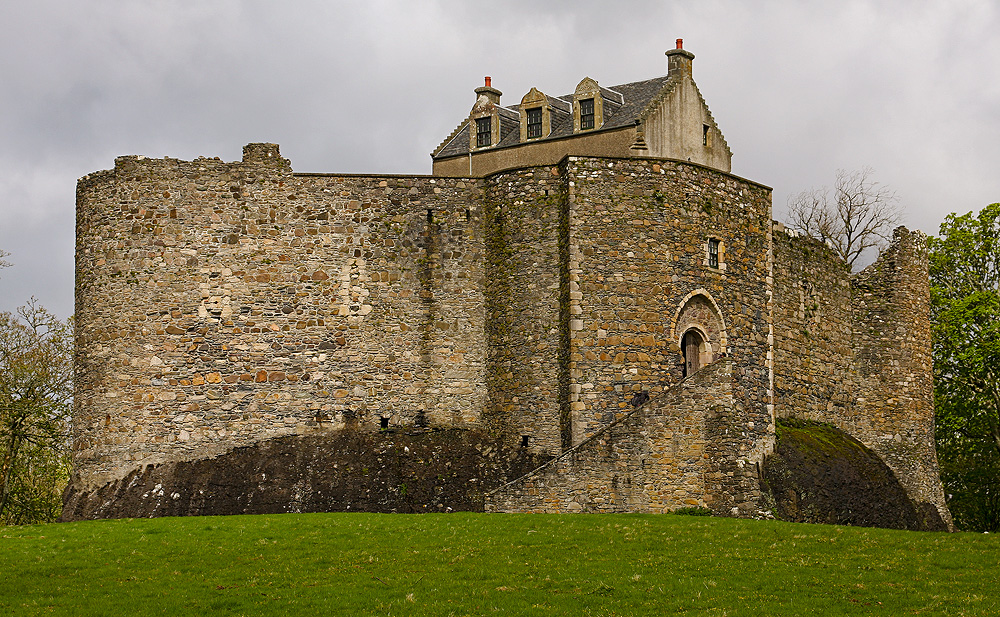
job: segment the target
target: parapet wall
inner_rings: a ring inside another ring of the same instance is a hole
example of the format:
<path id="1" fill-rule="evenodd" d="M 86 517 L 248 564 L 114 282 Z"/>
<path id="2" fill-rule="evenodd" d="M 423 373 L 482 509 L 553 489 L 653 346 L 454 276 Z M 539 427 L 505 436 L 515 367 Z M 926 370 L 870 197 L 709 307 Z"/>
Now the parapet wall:
<path id="1" fill-rule="evenodd" d="M 77 365 L 74 425 L 76 482 L 108 481 L 141 464 L 205 457 L 271 436 L 354 427 L 374 431 L 382 426 L 443 425 L 460 428 L 478 425 L 484 404 L 485 353 L 483 279 L 484 244 L 481 232 L 482 186 L 475 180 L 404 176 L 295 175 L 273 145 L 253 144 L 246 149 L 243 161 L 118 158 L 114 170 L 87 176 L 78 187 L 77 264 Z"/>

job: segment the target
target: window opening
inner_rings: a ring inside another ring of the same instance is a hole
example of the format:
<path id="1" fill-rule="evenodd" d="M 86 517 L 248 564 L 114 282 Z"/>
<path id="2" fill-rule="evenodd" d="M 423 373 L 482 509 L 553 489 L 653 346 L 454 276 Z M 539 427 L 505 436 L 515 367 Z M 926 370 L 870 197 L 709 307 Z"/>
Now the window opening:
<path id="1" fill-rule="evenodd" d="M 433 209 L 428 209 L 427 212 L 427 223 L 431 226 L 434 222 L 434 218 Z"/>
<path id="2" fill-rule="evenodd" d="M 529 443 L 529 436 L 527 435 L 522 435 L 521 438 L 521 447 L 524 448 L 528 447 Z"/>
<path id="3" fill-rule="evenodd" d="M 380 420 L 380 427 L 383 431 L 384 430 L 389 428 L 389 420 L 391 420 L 387 417 L 382 417 Z"/>
<path id="4" fill-rule="evenodd" d="M 542 137 L 542 108 L 534 108 L 526 110 L 527 118 L 527 139 Z"/>
<path id="5" fill-rule="evenodd" d="M 477 140 L 477 147 L 489 146 L 492 144 L 491 133 L 492 117 L 476 118 Z"/>
<path id="6" fill-rule="evenodd" d="M 580 126 L 581 130 L 593 129 L 595 127 L 594 104 L 594 99 L 584 99 L 580 101 Z"/>
<path id="7" fill-rule="evenodd" d="M 712 268 L 719 268 L 719 250 L 720 240 L 713 238 L 709 238 L 708 243 L 708 265 Z"/>
<path id="8" fill-rule="evenodd" d="M 709 146 L 710 129 L 709 125 L 703 125 L 703 146 Z"/>

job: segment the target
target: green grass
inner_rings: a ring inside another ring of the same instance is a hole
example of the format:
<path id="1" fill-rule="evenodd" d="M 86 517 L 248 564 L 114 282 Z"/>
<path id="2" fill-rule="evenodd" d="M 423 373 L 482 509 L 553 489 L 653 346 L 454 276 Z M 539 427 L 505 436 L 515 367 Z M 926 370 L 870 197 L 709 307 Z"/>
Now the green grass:
<path id="1" fill-rule="evenodd" d="M 0 615 L 402 615 L 821 615 L 1000 614 L 1000 540 L 992 535 L 926 533 L 669 515 L 491 515 L 458 513 L 438 515 L 318 514 L 116 520 L 0 528 Z"/>

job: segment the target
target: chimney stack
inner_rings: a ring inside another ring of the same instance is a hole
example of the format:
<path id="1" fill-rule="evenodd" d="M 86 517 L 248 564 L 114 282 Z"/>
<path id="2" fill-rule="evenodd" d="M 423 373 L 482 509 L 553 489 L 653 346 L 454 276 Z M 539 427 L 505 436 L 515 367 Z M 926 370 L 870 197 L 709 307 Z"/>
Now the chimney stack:
<path id="1" fill-rule="evenodd" d="M 502 92 L 492 87 L 491 82 L 491 77 L 486 75 L 484 86 L 474 89 L 478 100 L 479 96 L 484 95 L 495 105 L 499 105 Z"/>
<path id="2" fill-rule="evenodd" d="M 683 49 L 683 39 L 677 38 L 675 49 L 669 50 L 664 54 L 668 57 L 668 76 L 672 78 L 684 76 L 692 77 L 692 61 L 695 55 L 688 51 Z"/>

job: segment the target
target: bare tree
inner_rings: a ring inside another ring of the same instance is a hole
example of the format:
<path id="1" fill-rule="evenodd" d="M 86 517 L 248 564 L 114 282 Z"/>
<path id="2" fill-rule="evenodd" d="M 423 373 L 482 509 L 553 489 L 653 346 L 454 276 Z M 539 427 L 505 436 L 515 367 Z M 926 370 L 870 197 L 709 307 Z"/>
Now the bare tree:
<path id="1" fill-rule="evenodd" d="M 3 259 L 4 257 L 9 256 L 9 253 L 0 249 L 0 269 L 11 266 L 11 264 Z"/>
<path id="2" fill-rule="evenodd" d="M 806 190 L 790 198 L 788 204 L 790 224 L 808 235 L 831 244 L 836 252 L 854 269 L 855 263 L 869 249 L 882 246 L 890 239 L 892 231 L 900 221 L 901 214 L 894 191 L 874 180 L 872 168 L 867 167 L 854 171 L 838 170 L 832 194 L 828 188 Z"/>

